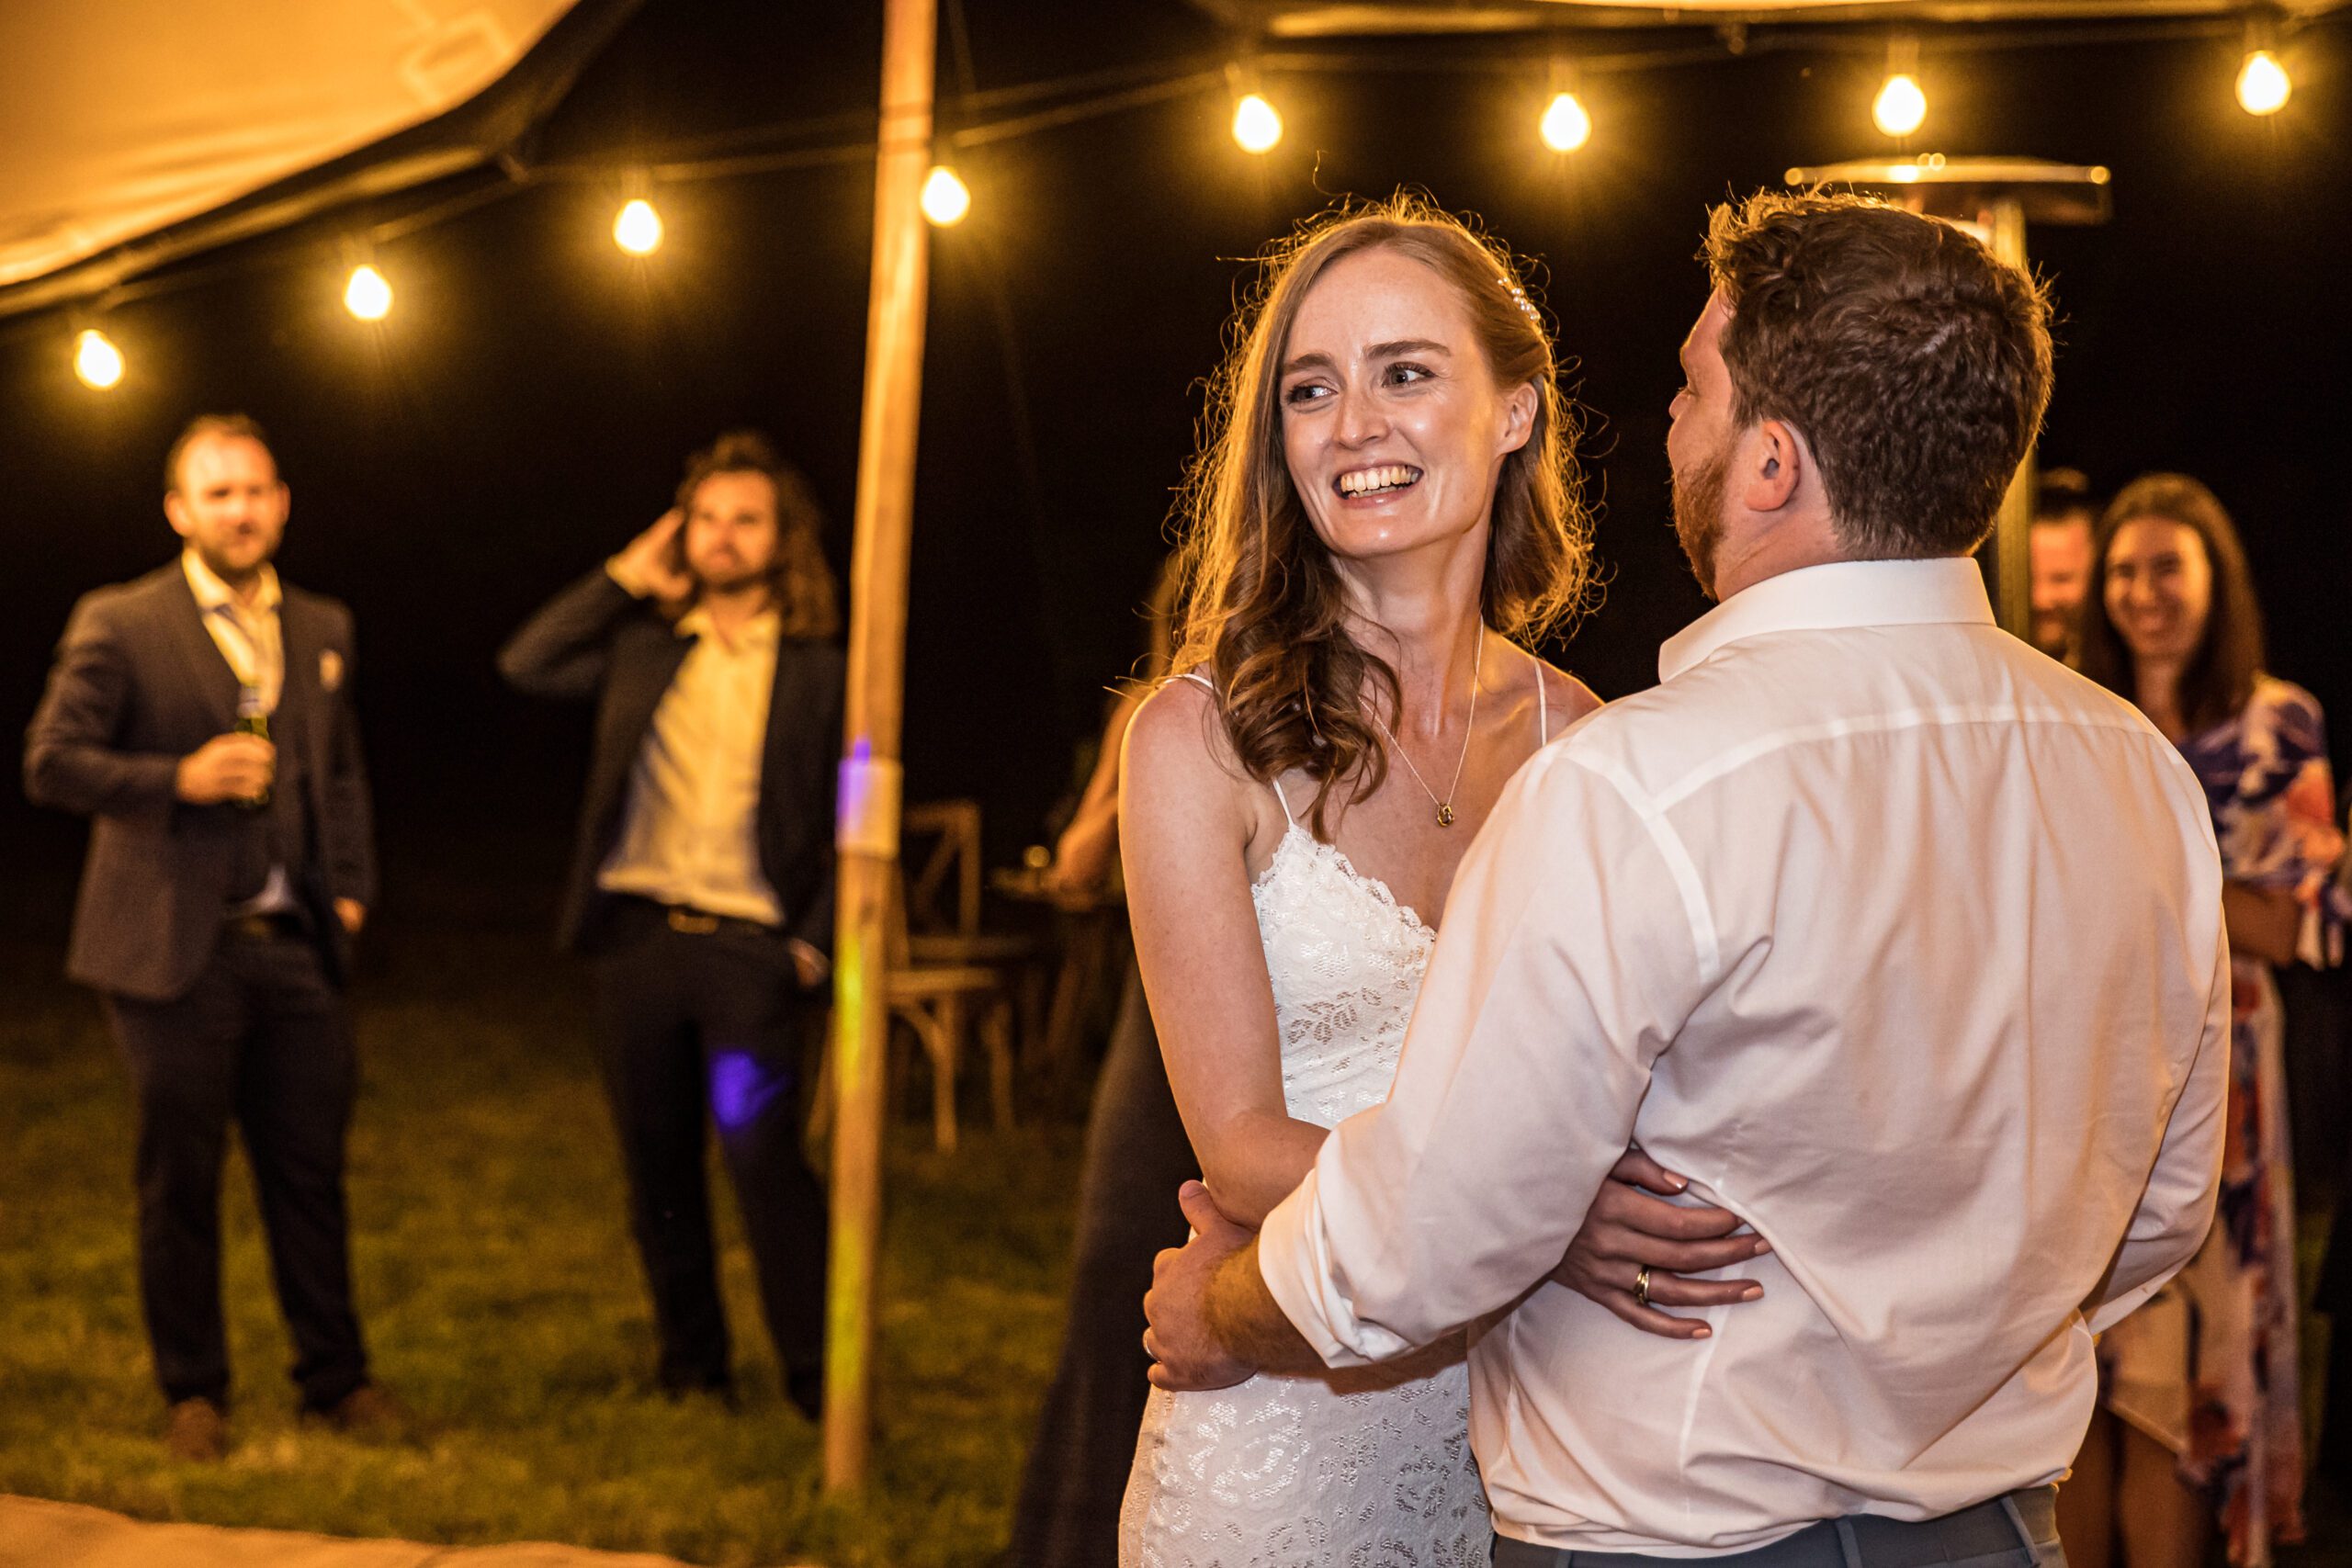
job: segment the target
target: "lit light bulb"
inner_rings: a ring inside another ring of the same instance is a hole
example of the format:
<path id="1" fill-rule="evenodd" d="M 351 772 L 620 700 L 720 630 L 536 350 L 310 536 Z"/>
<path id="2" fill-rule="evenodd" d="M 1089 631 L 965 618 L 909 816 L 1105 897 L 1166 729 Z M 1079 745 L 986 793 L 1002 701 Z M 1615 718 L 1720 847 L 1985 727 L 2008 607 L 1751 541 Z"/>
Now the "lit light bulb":
<path id="1" fill-rule="evenodd" d="M 119 381 L 126 365 L 119 350 L 100 330 L 89 329 L 78 333 L 74 357 L 74 372 L 84 384 L 95 389 L 109 389 Z"/>
<path id="2" fill-rule="evenodd" d="M 355 268 L 350 276 L 344 297 L 345 307 L 356 319 L 371 321 L 380 321 L 388 314 L 392 301 L 392 292 L 389 282 L 373 265 L 364 264 Z"/>
<path id="3" fill-rule="evenodd" d="M 2283 108 L 2291 95 L 2292 84 L 2283 66 L 2268 50 L 2256 49 L 2246 55 L 2235 83 L 2236 97 L 2242 108 L 2248 114 L 2259 117 L 2271 115 Z"/>
<path id="4" fill-rule="evenodd" d="M 1872 110 L 1874 122 L 1882 132 L 1892 137 L 1905 137 L 1917 130 L 1924 120 L 1928 107 L 1926 96 L 1917 81 L 1908 73 L 1895 73 L 1887 79 L 1874 100 Z"/>
<path id="5" fill-rule="evenodd" d="M 619 248 L 636 257 L 649 255 L 662 244 L 664 234 L 662 220 L 650 201 L 642 198 L 631 198 L 619 210 L 613 224 L 613 238 Z"/>
<path id="6" fill-rule="evenodd" d="M 1562 92 L 1554 96 L 1542 118 L 1540 126 L 1542 137 L 1548 147 L 1559 152 L 1574 152 L 1587 143 L 1592 130 L 1589 115 L 1573 93 Z"/>
<path id="7" fill-rule="evenodd" d="M 920 204 L 923 215 L 935 227 L 950 227 L 962 221 L 970 210 L 971 197 L 968 187 L 953 168 L 944 164 L 931 168 L 922 187 Z"/>
<path id="8" fill-rule="evenodd" d="M 1283 134 L 1283 120 L 1272 104 L 1260 94 L 1250 93 L 1242 97 L 1237 105 L 1232 124 L 1232 133 L 1237 143 L 1246 152 L 1255 154 L 1264 154 L 1279 143 Z"/>

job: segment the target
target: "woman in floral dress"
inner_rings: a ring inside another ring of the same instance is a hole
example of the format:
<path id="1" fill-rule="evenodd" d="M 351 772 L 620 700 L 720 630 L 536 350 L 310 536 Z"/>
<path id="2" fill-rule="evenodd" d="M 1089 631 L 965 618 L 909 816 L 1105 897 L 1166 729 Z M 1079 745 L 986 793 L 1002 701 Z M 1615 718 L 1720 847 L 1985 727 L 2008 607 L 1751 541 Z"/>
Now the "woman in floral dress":
<path id="1" fill-rule="evenodd" d="M 2228 514 L 2207 487 L 2186 476 L 2156 474 L 2139 479 L 2112 502 L 2098 526 L 2076 649 L 2083 671 L 2137 705 L 2180 749 L 2207 790 L 2225 874 L 2224 908 L 2232 949 L 2233 1071 L 2219 1207 L 2212 1233 L 2187 1270 L 2102 1341 L 2102 1406 L 2075 1472 L 2063 1532 L 2075 1568 L 2103 1568 L 2113 1533 L 2130 1568 L 2198 1564 L 2217 1525 L 2235 1568 L 2268 1563 L 2272 1544 L 2301 1540 L 2302 1467 L 2295 1238 L 2279 1003 L 2273 968 L 2293 961 L 2330 963 L 2338 953 L 2347 901 L 2332 875 L 2343 853 L 2320 706 L 2308 692 L 2262 671 L 2260 615 L 2241 546 Z"/>

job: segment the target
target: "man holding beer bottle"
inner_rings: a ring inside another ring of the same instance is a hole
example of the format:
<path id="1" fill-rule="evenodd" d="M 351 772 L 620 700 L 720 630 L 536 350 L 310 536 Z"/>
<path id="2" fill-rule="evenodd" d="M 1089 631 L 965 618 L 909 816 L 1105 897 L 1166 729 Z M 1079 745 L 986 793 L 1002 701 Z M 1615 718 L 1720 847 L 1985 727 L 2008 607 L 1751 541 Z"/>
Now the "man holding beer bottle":
<path id="1" fill-rule="evenodd" d="M 89 817 L 94 822 L 67 959 L 68 976 L 98 990 L 136 1090 L 141 1290 L 158 1380 L 168 1407 L 165 1449 L 177 1458 L 211 1461 L 225 1455 L 230 1375 L 220 1302 L 219 1201 L 229 1124 L 239 1125 L 253 1170 L 305 1414 L 357 1435 L 399 1436 L 407 1425 L 399 1405 L 372 1383 L 350 1296 L 343 1174 L 356 1068 L 342 987 L 374 882 L 371 811 L 349 690 L 353 621 L 341 603 L 282 586 L 272 565 L 290 502 L 259 426 L 243 415 L 206 415 L 188 425 L 166 457 L 164 512 L 185 545 L 179 559 L 139 580 L 90 592 L 74 607 L 28 739 L 24 777 L 32 801 Z"/>

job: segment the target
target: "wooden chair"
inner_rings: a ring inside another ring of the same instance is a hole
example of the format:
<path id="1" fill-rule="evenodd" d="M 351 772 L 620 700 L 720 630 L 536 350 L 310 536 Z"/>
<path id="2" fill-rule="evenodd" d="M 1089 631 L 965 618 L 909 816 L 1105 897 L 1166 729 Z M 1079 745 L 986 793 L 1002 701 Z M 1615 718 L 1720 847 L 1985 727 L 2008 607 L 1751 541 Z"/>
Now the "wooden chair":
<path id="1" fill-rule="evenodd" d="M 909 806 L 902 821 L 902 865 L 905 871 L 908 956 L 918 965 L 988 966 L 1000 971 L 1015 1002 L 1022 1052 L 1035 1057 L 1048 1033 L 1049 953 L 1036 934 L 981 930 L 983 874 L 980 807 L 970 799 L 952 799 Z"/>
<path id="2" fill-rule="evenodd" d="M 1010 966 L 1036 961 L 1040 948 L 1030 935 L 981 931 L 982 873 L 981 813 L 978 801 L 953 799 L 907 807 L 902 822 L 902 865 L 913 871 L 905 880 L 910 954 L 918 963 L 982 964 Z"/>
<path id="3" fill-rule="evenodd" d="M 981 809 L 977 800 L 952 799 L 908 806 L 901 822 L 901 867 L 913 873 L 905 878 L 905 911 L 909 931 L 928 933 L 976 934 L 979 929 L 981 896 Z M 942 901 L 952 894 L 952 909 Z"/>
<path id="4" fill-rule="evenodd" d="M 893 886 L 887 932 L 884 997 L 894 1026 L 903 1023 L 920 1044 L 931 1066 L 935 1146 L 945 1153 L 957 1147 L 956 1091 L 967 1034 L 975 1032 L 989 1055 L 992 1111 L 1000 1129 L 1013 1124 L 1014 1005 L 1013 965 L 1035 951 L 1023 937 L 991 937 L 977 931 L 980 903 L 979 808 L 975 801 L 950 801 L 910 807 L 903 818 L 902 858 Z M 822 1137 L 830 1122 L 834 1063 L 829 1039 L 811 1121 L 811 1134 Z M 934 929 L 910 936 L 910 908 Z M 953 914 L 941 901 L 953 896 Z"/>
<path id="5" fill-rule="evenodd" d="M 988 1054 L 988 1096 L 999 1127 L 1013 1124 L 1013 1002 L 1001 972 L 984 964 L 916 964 L 906 951 L 906 911 L 893 896 L 882 979 L 882 1000 L 888 1007 L 892 1035 L 902 1021 L 932 1066 L 932 1142 L 942 1155 L 953 1155 L 958 1135 L 955 1121 L 955 1089 L 963 1070 L 967 1026 L 975 1030 Z M 823 1139 L 832 1126 L 832 1035 L 829 1031 L 816 1077 L 816 1103 L 809 1113 L 809 1136 Z M 891 1057 L 891 1099 L 901 1078 Z"/>
<path id="6" fill-rule="evenodd" d="M 941 1152 L 954 1152 L 958 1141 L 956 1099 L 966 1026 L 972 1022 L 989 1055 L 991 1100 L 996 1126 L 1006 1130 L 1013 1124 L 1013 1002 L 1004 971 L 989 964 L 922 962 L 911 957 L 903 897 L 894 897 L 888 932 L 886 997 L 894 1022 L 906 1022 L 922 1047 L 932 1066 L 934 1144 Z"/>

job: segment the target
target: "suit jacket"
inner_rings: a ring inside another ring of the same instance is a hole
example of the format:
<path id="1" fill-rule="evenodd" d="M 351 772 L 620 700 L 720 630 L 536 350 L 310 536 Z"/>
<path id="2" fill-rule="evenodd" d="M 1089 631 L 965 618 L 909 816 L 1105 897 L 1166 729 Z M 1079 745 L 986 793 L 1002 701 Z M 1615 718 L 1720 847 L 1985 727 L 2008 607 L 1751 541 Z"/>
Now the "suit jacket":
<path id="1" fill-rule="evenodd" d="M 239 682 L 210 636 L 177 560 L 136 581 L 92 592 L 74 606 L 26 742 L 25 789 L 32 803 L 88 816 L 94 824 L 69 942 L 68 976 L 122 997 L 164 1001 L 186 993 L 212 955 L 233 893 L 243 839 L 255 830 L 254 816 L 233 803 L 196 807 L 176 797 L 178 761 L 234 727 Z M 375 888 L 372 810 L 350 690 L 354 635 L 351 615 L 340 602 L 285 586 L 279 611 L 287 682 L 272 728 L 282 748 L 300 746 L 308 761 L 300 784 L 311 826 L 305 863 L 286 868 L 335 981 L 347 973 L 347 946 L 332 905 L 337 897 L 372 903 Z"/>
<path id="2" fill-rule="evenodd" d="M 592 953 L 600 943 L 611 897 L 597 887 L 597 875 L 618 840 L 634 768 L 657 709 L 694 645 L 652 605 L 631 597 L 601 568 L 561 592 L 517 631 L 498 655 L 499 670 L 511 685 L 529 694 L 598 703 L 594 739 L 574 859 L 560 920 L 559 942 L 570 950 Z M 827 642 L 786 637 L 780 641 L 762 757 L 756 836 L 761 869 L 783 906 L 787 934 L 831 953 L 834 912 L 833 817 L 846 666 L 841 650 Z"/>

